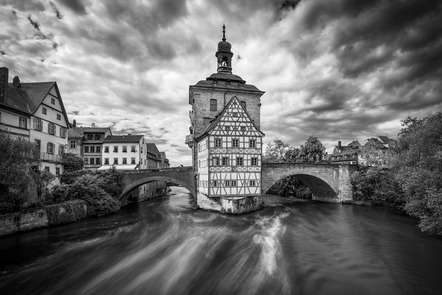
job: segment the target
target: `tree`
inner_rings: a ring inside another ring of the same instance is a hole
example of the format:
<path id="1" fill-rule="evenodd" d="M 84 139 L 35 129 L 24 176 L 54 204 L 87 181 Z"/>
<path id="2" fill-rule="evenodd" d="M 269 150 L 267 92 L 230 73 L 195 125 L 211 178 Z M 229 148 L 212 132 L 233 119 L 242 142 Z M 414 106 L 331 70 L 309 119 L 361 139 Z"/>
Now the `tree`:
<path id="1" fill-rule="evenodd" d="M 38 165 L 39 160 L 39 156 L 35 145 L 29 142 L 26 138 L 14 136 L 4 130 L 0 130 L 0 201 L 13 203 L 17 210 L 23 203 L 29 199 L 35 199 L 36 193 L 34 180 L 32 176 L 31 166 Z M 34 188 L 34 192 L 29 190 L 30 187 Z"/>
<path id="2" fill-rule="evenodd" d="M 272 142 L 274 143 L 269 143 L 266 148 L 265 155 L 264 154 L 265 161 L 270 162 L 283 162 L 286 151 L 288 149 L 289 145 L 278 139 L 277 139 Z"/>
<path id="3" fill-rule="evenodd" d="M 321 141 L 316 138 L 318 137 L 310 136 L 305 143 L 301 148 L 300 156 L 303 161 L 308 162 L 318 162 L 323 160 L 325 155 L 325 148 Z"/>
<path id="4" fill-rule="evenodd" d="M 119 211 L 120 207 L 120 202 L 114 198 L 102 188 L 103 184 L 100 179 L 99 175 L 86 174 L 78 178 L 73 184 L 69 185 L 68 192 L 70 199 L 78 199 L 86 201 L 88 208 L 88 216 L 100 216 L 105 215 Z M 63 190 L 67 190 L 64 187 Z"/>
<path id="5" fill-rule="evenodd" d="M 84 163 L 83 159 L 80 157 L 74 154 L 70 153 L 65 153 L 62 158 L 62 162 L 64 167 L 65 172 L 72 172 L 77 171 L 83 169 Z"/>
<path id="6" fill-rule="evenodd" d="M 300 160 L 301 149 L 297 147 L 294 147 L 290 146 L 286 152 L 284 156 L 284 162 L 290 162 L 294 163 L 295 162 L 299 162 Z"/>
<path id="7" fill-rule="evenodd" d="M 393 207 L 397 207 L 403 205 L 403 193 L 399 186 L 398 182 L 395 179 L 393 172 L 389 168 L 367 167 L 362 166 L 358 171 L 352 174 L 350 180 L 353 192 L 353 199 L 357 201 L 361 201 L 378 204 L 385 204 Z"/>
<path id="8" fill-rule="evenodd" d="M 438 112 L 427 117 L 421 118 L 408 118 L 401 122 L 403 127 L 399 134 L 399 139 L 397 151 L 397 155 L 393 162 L 396 178 L 405 194 L 406 203 L 404 208 L 408 214 L 420 218 L 419 226 L 424 232 L 438 234 L 442 234 L 442 113 Z"/>
<path id="9" fill-rule="evenodd" d="M 39 200 L 40 201 L 44 202 L 49 191 L 48 186 L 55 178 L 54 174 L 48 171 L 44 170 L 37 172 L 38 177 L 37 180 L 37 188 L 38 192 Z"/>

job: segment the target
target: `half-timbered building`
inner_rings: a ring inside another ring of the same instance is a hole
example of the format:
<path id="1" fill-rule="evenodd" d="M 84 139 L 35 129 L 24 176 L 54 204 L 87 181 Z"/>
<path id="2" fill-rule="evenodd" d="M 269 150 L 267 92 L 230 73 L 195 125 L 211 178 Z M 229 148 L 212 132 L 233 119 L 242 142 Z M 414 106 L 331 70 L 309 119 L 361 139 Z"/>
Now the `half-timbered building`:
<path id="1" fill-rule="evenodd" d="M 190 134 L 186 138 L 186 143 L 192 148 L 193 162 L 197 184 L 197 203 L 200 208 L 231 213 L 241 213 L 258 209 L 261 205 L 261 166 L 262 138 L 263 134 L 260 130 L 260 98 L 265 93 L 253 85 L 248 84 L 239 76 L 232 73 L 232 59 L 231 44 L 225 39 L 225 29 L 223 25 L 223 37 L 215 54 L 217 61 L 217 72 L 205 79 L 189 87 L 189 103 L 193 106 L 189 114 L 191 123 Z"/>
<path id="2" fill-rule="evenodd" d="M 200 168 L 198 190 L 209 197 L 215 198 L 224 197 L 230 197 L 261 196 L 261 172 L 262 138 L 263 134 L 254 124 L 247 112 L 244 110 L 236 96 L 234 95 L 221 113 L 206 129 L 198 140 L 198 156 Z"/>

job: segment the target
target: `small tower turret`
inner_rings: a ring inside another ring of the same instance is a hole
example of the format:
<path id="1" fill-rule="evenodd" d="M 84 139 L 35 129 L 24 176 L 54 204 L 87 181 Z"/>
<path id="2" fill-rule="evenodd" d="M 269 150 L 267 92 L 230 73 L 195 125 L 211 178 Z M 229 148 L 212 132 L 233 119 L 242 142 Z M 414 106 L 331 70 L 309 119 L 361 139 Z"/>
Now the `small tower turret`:
<path id="1" fill-rule="evenodd" d="M 231 74 L 232 72 L 232 66 L 231 62 L 233 55 L 231 51 L 231 45 L 230 43 L 226 41 L 225 32 L 225 26 L 223 23 L 223 36 L 222 41 L 218 43 L 218 47 L 217 51 L 215 55 L 217 58 L 217 71 Z"/>

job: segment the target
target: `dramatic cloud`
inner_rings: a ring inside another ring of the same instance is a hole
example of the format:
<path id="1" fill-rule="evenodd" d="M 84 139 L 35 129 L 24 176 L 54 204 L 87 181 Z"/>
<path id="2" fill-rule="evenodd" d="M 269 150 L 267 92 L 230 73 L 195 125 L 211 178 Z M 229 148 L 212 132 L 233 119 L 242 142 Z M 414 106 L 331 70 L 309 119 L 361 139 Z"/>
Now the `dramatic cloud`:
<path id="1" fill-rule="evenodd" d="M 82 14 L 86 14 L 86 8 L 84 5 L 82 0 L 56 0 L 59 2 L 63 5 L 70 9 L 77 14 L 82 15 Z"/>
<path id="2" fill-rule="evenodd" d="M 190 149 L 183 144 L 189 125 L 188 87 L 207 77 L 217 69 L 214 54 L 221 35 L 221 25 L 227 24 L 227 38 L 234 52 L 233 71 L 251 84 L 266 92 L 262 99 L 261 128 L 266 135 L 265 143 L 279 138 L 293 145 L 301 145 L 310 134 L 319 137 L 330 151 L 338 140 L 348 142 L 385 134 L 394 137 L 400 128 L 400 121 L 408 116 L 421 116 L 442 109 L 442 55 L 442 2 L 411 0 L 399 1 L 377 0 L 358 1 L 350 0 L 208 0 L 97 1 L 85 0 L 19 1 L 6 0 L 0 10 L 0 66 L 8 67 L 12 76 L 19 75 L 22 81 L 57 81 L 71 121 L 75 119 L 79 125 L 111 126 L 115 134 L 140 133 L 166 151 L 173 165 L 191 164 Z"/>

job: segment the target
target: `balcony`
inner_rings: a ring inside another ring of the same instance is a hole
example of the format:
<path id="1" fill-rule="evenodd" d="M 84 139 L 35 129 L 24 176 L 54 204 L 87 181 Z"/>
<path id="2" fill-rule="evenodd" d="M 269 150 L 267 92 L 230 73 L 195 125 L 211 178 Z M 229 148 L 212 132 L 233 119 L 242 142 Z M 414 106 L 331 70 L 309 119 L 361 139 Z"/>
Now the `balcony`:
<path id="1" fill-rule="evenodd" d="M 62 156 L 52 154 L 44 153 L 40 153 L 40 160 L 42 161 L 56 163 L 61 163 L 62 161 Z"/>

